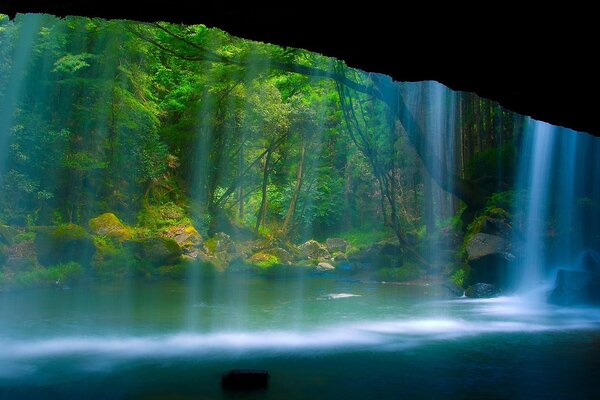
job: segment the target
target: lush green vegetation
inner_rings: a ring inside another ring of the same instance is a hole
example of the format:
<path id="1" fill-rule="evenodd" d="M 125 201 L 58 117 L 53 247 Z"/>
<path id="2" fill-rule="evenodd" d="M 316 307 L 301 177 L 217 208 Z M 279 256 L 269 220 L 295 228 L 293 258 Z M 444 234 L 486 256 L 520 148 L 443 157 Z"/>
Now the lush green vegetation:
<path id="1" fill-rule="evenodd" d="M 434 260 L 427 250 L 431 243 L 460 241 L 461 214 L 468 224 L 486 206 L 489 196 L 510 184 L 512 175 L 505 167 L 513 162 L 520 119 L 495 104 L 470 94 L 442 93 L 461 112 L 452 114 L 453 133 L 428 130 L 427 102 L 435 85 L 413 86 L 391 82 L 388 78 L 348 68 L 344 63 L 301 50 L 247 41 L 201 25 L 187 26 L 28 15 L 13 21 L 0 17 L 0 107 L 0 223 L 17 231 L 11 239 L 4 233 L 2 279 L 6 283 L 17 270 L 13 258 L 39 258 L 47 238 L 58 255 L 52 261 L 81 263 L 85 275 L 98 279 L 133 276 L 184 274 L 186 257 L 221 269 L 241 261 L 262 268 L 299 263 L 316 266 L 325 252 L 303 253 L 297 246 L 310 239 L 344 238 L 350 246 L 343 250 L 325 250 L 336 262 L 345 263 L 348 257 L 363 257 L 380 243 L 387 269 L 377 273 L 382 280 L 409 280 L 419 278 L 425 270 L 439 269 L 446 275 L 462 262 L 459 255 Z M 24 280 L 34 282 L 62 281 L 75 273 L 74 267 L 42 265 L 22 274 Z M 435 140 L 456 142 L 446 150 L 432 145 Z M 74 248 L 90 254 L 73 256 Z"/>

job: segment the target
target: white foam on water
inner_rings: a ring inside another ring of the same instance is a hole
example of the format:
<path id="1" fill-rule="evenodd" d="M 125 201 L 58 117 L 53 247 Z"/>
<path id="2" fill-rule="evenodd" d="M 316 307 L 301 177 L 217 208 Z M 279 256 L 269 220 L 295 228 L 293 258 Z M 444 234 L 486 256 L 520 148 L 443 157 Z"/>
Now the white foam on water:
<path id="1" fill-rule="evenodd" d="M 347 298 L 356 297 L 360 297 L 362 296 L 357 294 L 343 293 L 331 293 L 333 294 L 328 294 L 321 297 L 320 298 L 320 299 L 331 300 Z"/>

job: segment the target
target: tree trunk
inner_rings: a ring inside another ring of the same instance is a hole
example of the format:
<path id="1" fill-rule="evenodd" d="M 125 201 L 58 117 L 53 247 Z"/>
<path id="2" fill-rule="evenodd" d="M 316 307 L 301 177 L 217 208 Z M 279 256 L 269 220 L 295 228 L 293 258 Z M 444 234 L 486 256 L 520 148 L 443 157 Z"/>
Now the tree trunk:
<path id="1" fill-rule="evenodd" d="M 302 139 L 301 156 L 296 177 L 296 182 L 294 190 L 286 216 L 284 222 L 282 230 L 284 236 L 287 235 L 290 224 L 294 216 L 295 211 L 300 191 L 303 181 L 304 165 L 305 157 L 306 143 Z"/>
<path id="2" fill-rule="evenodd" d="M 267 189 L 269 174 L 271 158 L 272 158 L 272 148 L 270 147 L 267 151 L 266 156 L 263 173 L 262 187 L 261 198 L 261 204 L 257 214 L 257 216 L 255 228 L 255 232 L 258 233 L 260 226 L 264 221 L 266 212 L 267 200 Z"/>

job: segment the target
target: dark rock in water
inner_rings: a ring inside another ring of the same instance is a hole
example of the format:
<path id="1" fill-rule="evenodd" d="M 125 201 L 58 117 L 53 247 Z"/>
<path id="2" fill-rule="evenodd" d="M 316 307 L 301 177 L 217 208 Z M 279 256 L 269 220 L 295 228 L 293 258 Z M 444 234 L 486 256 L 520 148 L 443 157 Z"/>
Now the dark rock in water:
<path id="1" fill-rule="evenodd" d="M 178 262 L 182 253 L 181 248 L 174 239 L 159 237 L 161 238 L 149 238 L 136 240 L 128 242 L 128 246 L 132 249 L 135 255 L 140 259 L 149 263 L 159 265 L 170 265 Z"/>
<path id="2" fill-rule="evenodd" d="M 89 264 L 96 250 L 94 243 L 90 235 L 86 233 L 82 227 L 73 224 L 69 224 L 53 228 L 42 229 L 37 232 L 34 243 L 38 260 L 42 265 L 47 266 L 74 261 L 84 265 Z"/>
<path id="3" fill-rule="evenodd" d="M 600 280 L 588 271 L 581 271 L 560 269 L 557 274 L 555 287 L 548 298 L 548 302 L 559 305 L 596 304 L 600 303 Z"/>
<path id="4" fill-rule="evenodd" d="M 328 238 L 326 241 L 326 246 L 328 251 L 333 254 L 337 252 L 344 253 L 347 251 L 347 248 L 349 244 L 346 240 L 339 238 Z"/>
<path id="5" fill-rule="evenodd" d="M 243 390 L 262 389 L 267 388 L 270 376 L 267 370 L 231 370 L 222 376 L 221 381 L 222 388 L 228 390 Z"/>
<path id="6" fill-rule="evenodd" d="M 466 289 L 465 294 L 467 297 L 474 298 L 489 298 L 496 297 L 501 293 L 495 285 L 487 283 L 477 283 L 470 286 Z"/>

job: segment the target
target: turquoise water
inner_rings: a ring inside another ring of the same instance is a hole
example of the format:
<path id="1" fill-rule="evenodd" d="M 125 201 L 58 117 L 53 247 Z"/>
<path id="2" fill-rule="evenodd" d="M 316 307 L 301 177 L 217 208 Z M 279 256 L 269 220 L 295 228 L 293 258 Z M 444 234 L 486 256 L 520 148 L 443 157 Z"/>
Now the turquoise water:
<path id="1" fill-rule="evenodd" d="M 595 398 L 600 382 L 600 310 L 588 308 L 561 308 L 532 303 L 529 299 L 516 297 L 476 300 L 450 297 L 443 289 L 430 286 L 406 286 L 359 282 L 330 277 L 311 276 L 282 278 L 232 275 L 191 278 L 185 282 L 136 282 L 82 286 L 69 289 L 34 290 L 0 294 L 0 398 L 197 398 L 204 399 L 237 398 L 294 399 L 317 398 L 345 399 L 386 398 Z M 247 393 L 223 393 L 218 382 L 222 373 L 233 368 L 257 368 L 270 370 L 271 384 L 267 390 Z"/>

